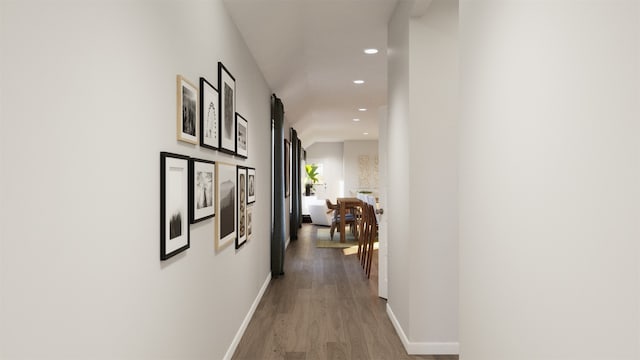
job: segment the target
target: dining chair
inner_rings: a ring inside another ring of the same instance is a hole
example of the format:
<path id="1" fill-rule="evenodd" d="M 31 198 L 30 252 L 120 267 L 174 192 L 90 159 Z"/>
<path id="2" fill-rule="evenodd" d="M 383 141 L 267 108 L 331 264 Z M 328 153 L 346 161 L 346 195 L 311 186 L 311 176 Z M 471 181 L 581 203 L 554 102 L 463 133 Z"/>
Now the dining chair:
<path id="1" fill-rule="evenodd" d="M 370 278 L 372 261 L 375 242 L 377 238 L 378 228 L 377 220 L 375 214 L 375 207 L 365 201 L 363 205 L 361 231 L 361 236 L 359 237 L 358 248 L 358 257 L 367 277 Z"/>
<path id="2" fill-rule="evenodd" d="M 334 233 L 337 226 L 339 230 L 340 221 L 339 206 L 336 204 L 331 203 L 330 199 L 326 199 L 327 208 L 329 209 L 327 212 L 328 214 L 333 212 L 333 216 L 331 222 L 330 235 L 332 241 Z M 357 218 L 355 214 L 351 213 L 347 213 L 345 216 L 345 225 L 349 223 L 350 229 L 356 238 L 358 237 L 356 229 L 357 225 Z"/>
<path id="3" fill-rule="evenodd" d="M 367 208 L 368 204 L 364 201 L 363 203 L 360 221 L 360 235 L 358 243 L 357 258 L 361 261 L 361 265 L 362 264 L 364 253 L 365 242 L 368 236 L 369 230 L 369 221 Z"/>

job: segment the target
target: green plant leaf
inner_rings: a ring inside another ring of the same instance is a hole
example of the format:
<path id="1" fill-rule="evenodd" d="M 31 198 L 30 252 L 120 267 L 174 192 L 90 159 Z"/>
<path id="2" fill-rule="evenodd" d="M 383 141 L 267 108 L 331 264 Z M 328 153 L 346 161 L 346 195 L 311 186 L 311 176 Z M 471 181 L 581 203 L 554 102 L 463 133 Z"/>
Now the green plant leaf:
<path id="1" fill-rule="evenodd" d="M 308 164 L 304 166 L 307 174 L 308 179 L 312 181 L 314 184 L 318 182 L 319 181 L 318 176 L 317 170 L 318 166 L 314 164 Z"/>

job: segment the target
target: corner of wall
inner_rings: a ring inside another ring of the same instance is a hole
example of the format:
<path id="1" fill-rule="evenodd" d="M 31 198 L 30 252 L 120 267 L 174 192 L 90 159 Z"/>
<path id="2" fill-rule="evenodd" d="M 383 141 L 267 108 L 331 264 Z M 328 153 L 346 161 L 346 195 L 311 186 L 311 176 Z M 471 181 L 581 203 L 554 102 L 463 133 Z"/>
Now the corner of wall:
<path id="1" fill-rule="evenodd" d="M 405 349 L 409 355 L 459 355 L 459 342 L 414 342 L 410 341 L 396 317 L 390 305 L 387 303 L 387 314 L 395 329 Z"/>

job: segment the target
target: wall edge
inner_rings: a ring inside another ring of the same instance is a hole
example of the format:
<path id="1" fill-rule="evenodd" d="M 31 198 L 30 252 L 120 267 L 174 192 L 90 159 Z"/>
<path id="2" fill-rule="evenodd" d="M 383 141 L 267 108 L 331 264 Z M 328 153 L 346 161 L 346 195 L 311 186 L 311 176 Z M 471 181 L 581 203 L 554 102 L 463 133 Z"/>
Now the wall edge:
<path id="1" fill-rule="evenodd" d="M 233 339 L 228 349 L 223 358 L 225 360 L 230 360 L 234 354 L 240 341 L 250 322 L 270 282 L 271 278 L 271 273 L 269 272 L 251 307 L 250 308 L 241 325 Z"/>

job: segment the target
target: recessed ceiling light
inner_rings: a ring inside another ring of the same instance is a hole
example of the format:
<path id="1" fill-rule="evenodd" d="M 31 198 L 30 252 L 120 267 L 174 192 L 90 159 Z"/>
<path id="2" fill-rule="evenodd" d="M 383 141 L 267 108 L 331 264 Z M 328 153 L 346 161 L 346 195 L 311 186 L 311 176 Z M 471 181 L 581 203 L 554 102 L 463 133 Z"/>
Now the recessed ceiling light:
<path id="1" fill-rule="evenodd" d="M 361 120 L 358 118 L 354 118 L 353 120 L 354 122 L 358 122 Z"/>
<path id="2" fill-rule="evenodd" d="M 369 133 L 368 132 L 364 132 L 363 135 L 369 135 Z"/>
<path id="3" fill-rule="evenodd" d="M 359 108 L 358 111 L 363 112 L 368 110 L 365 108 Z"/>
<path id="4" fill-rule="evenodd" d="M 366 54 L 376 54 L 378 53 L 378 49 L 372 48 L 367 48 L 369 49 L 365 49 L 364 52 Z"/>
<path id="5" fill-rule="evenodd" d="M 364 80 L 354 80 L 353 83 L 356 84 L 363 84 L 364 82 Z"/>

